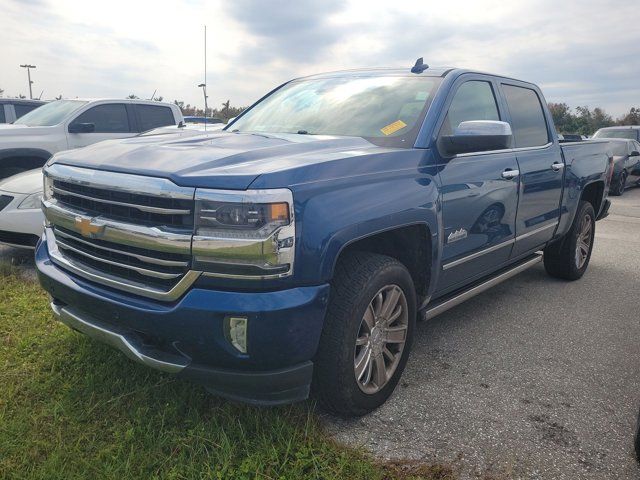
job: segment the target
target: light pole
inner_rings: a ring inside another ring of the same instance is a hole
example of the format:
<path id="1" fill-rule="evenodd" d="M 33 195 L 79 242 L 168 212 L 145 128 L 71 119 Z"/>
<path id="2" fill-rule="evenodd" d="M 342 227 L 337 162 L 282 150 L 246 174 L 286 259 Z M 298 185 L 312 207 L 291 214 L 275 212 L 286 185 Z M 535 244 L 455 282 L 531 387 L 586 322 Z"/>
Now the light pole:
<path id="1" fill-rule="evenodd" d="M 205 105 L 204 116 L 206 119 L 207 115 L 208 105 L 207 100 L 208 98 L 206 88 L 206 84 L 203 83 L 198 85 L 199 88 L 200 86 L 203 90 L 204 99 Z"/>
<path id="2" fill-rule="evenodd" d="M 28 77 L 29 89 L 30 99 L 33 99 L 32 92 L 32 86 L 33 82 L 30 77 L 30 69 L 34 69 L 37 67 L 34 65 L 27 64 L 23 64 L 19 66 L 27 69 Z"/>

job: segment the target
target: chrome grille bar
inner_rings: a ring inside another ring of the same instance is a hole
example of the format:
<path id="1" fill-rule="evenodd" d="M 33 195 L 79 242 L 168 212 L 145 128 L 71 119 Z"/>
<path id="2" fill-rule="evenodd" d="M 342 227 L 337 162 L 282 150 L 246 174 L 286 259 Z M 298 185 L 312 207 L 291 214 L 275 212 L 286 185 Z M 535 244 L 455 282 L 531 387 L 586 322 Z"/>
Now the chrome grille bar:
<path id="1" fill-rule="evenodd" d="M 64 250 L 69 250 L 77 254 L 102 263 L 119 267 L 123 267 L 129 270 L 131 270 L 143 275 L 163 279 L 173 279 L 181 277 L 183 273 L 167 273 L 150 270 L 130 265 L 124 265 L 120 262 L 116 262 L 97 256 L 88 253 L 82 250 L 72 246 L 57 238 L 57 245 Z"/>
<path id="2" fill-rule="evenodd" d="M 99 197 L 86 195 L 73 192 L 54 186 L 53 189 L 54 193 L 65 196 L 71 196 L 91 201 L 126 207 L 133 208 L 145 212 L 169 215 L 189 215 L 192 211 L 183 209 L 172 209 L 122 202 L 104 199 Z"/>

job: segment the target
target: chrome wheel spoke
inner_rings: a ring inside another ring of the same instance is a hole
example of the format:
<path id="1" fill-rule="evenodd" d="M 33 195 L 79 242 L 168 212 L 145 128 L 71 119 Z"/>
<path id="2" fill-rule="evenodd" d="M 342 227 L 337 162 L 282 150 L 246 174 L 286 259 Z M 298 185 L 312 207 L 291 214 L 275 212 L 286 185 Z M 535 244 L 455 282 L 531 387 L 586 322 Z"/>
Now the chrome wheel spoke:
<path id="1" fill-rule="evenodd" d="M 358 381 L 361 381 L 364 373 L 369 369 L 371 362 L 371 349 L 368 345 L 365 346 L 358 359 L 356 359 L 355 368 L 355 374 Z"/>
<path id="2" fill-rule="evenodd" d="M 382 310 L 380 315 L 385 320 L 391 317 L 392 314 L 395 310 L 398 304 L 398 302 L 402 293 L 398 287 L 393 287 L 391 291 L 387 293 L 385 300 L 382 306 Z"/>
<path id="3" fill-rule="evenodd" d="M 406 341 L 407 325 L 400 325 L 402 326 L 392 327 L 385 330 L 386 336 L 385 340 L 388 343 L 394 344 L 399 343 L 403 343 Z"/>
<path id="4" fill-rule="evenodd" d="M 362 346 L 366 345 L 369 341 L 369 339 L 368 335 L 367 335 L 357 338 L 356 342 L 356 346 Z"/>
<path id="5" fill-rule="evenodd" d="M 385 346 L 383 350 L 383 354 L 387 359 L 390 362 L 394 361 L 395 355 Z"/>
<path id="6" fill-rule="evenodd" d="M 387 380 L 387 374 L 386 365 L 384 359 L 382 355 L 377 355 L 374 360 L 375 364 L 375 373 L 374 380 L 377 387 L 380 388 L 386 384 Z"/>
<path id="7" fill-rule="evenodd" d="M 367 308 L 364 315 L 363 320 L 367 327 L 369 331 L 370 332 L 373 328 L 376 322 L 375 319 L 375 314 L 373 306 L 370 304 Z"/>

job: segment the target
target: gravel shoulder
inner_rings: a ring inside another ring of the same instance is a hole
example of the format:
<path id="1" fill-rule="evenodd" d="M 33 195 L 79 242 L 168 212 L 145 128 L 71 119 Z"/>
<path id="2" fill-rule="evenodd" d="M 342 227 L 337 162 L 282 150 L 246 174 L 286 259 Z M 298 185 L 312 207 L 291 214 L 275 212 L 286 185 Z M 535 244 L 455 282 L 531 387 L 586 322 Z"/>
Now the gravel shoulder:
<path id="1" fill-rule="evenodd" d="M 428 322 L 419 323 L 414 349 L 400 386 L 387 404 L 369 416 L 351 422 L 324 417 L 324 424 L 338 441 L 363 447 L 382 458 L 407 458 L 452 465 L 463 479 L 488 474 L 506 478 L 565 479 L 640 478 L 640 472 L 633 456 L 632 437 L 640 401 L 640 320 L 638 300 L 640 274 L 640 189 L 631 189 L 622 198 L 614 197 L 611 216 L 597 224 L 596 245 L 588 272 L 579 282 L 565 282 L 549 278 L 540 265 Z"/>

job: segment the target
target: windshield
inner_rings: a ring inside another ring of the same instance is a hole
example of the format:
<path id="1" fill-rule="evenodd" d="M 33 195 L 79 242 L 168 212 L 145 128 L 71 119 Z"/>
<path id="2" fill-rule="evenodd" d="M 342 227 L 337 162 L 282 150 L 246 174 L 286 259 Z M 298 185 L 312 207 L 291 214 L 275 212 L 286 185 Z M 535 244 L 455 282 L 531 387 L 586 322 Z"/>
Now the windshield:
<path id="1" fill-rule="evenodd" d="M 632 129 L 600 129 L 595 133 L 593 138 L 623 138 L 637 140 L 638 138 L 638 130 Z"/>
<path id="2" fill-rule="evenodd" d="M 614 156 L 623 156 L 627 155 L 628 151 L 628 146 L 627 142 L 621 141 L 614 141 L 610 142 L 613 157 Z"/>
<path id="3" fill-rule="evenodd" d="M 381 76 L 376 77 L 340 77 L 294 81 L 287 84 L 250 109 L 229 128 L 233 132 L 288 133 L 319 135 L 354 136 L 362 137 L 378 145 L 412 147 L 429 103 L 441 79 L 436 77 Z"/>
<path id="4" fill-rule="evenodd" d="M 26 114 L 13 123 L 17 124 L 35 127 L 36 126 L 52 126 L 61 123 L 66 117 L 86 104 L 88 102 L 75 100 L 58 100 L 39 107 Z"/>

